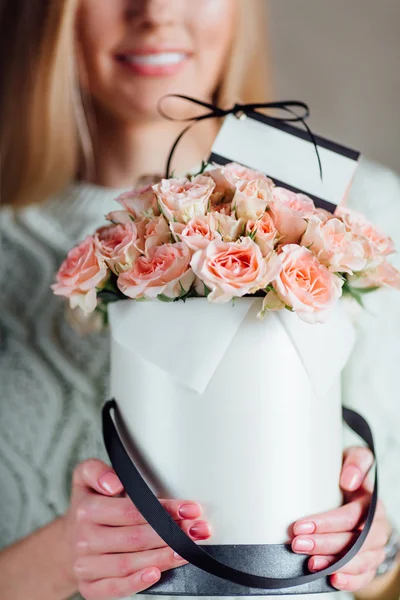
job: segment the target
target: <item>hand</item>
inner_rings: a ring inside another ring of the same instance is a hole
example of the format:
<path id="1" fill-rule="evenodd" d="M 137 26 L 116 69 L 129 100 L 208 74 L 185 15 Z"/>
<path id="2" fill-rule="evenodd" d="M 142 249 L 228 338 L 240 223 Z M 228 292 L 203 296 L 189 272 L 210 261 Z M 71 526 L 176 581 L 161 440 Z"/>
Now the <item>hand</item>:
<path id="1" fill-rule="evenodd" d="M 344 496 L 345 503 L 342 507 L 320 514 L 314 515 L 296 522 L 293 527 L 292 548 L 294 552 L 311 555 L 308 565 L 310 571 L 315 572 L 326 568 L 340 557 L 354 540 L 356 532 L 362 529 L 366 513 L 371 499 L 372 485 L 368 478 L 368 473 L 373 463 L 372 453 L 366 448 L 356 447 L 345 450 L 340 483 Z M 331 577 L 331 584 L 338 589 L 354 592 L 368 585 L 375 577 L 377 568 L 385 559 L 384 547 L 390 536 L 391 528 L 385 514 L 383 503 L 379 501 L 371 530 L 358 554 L 347 564 Z"/>
<path id="2" fill-rule="evenodd" d="M 78 465 L 74 472 L 71 505 L 65 517 L 65 531 L 69 538 L 71 553 L 71 562 L 81 595 L 88 600 L 99 600 L 126 597 L 146 589 L 159 580 L 162 571 L 187 564 L 171 550 L 146 522 L 128 497 L 123 494 L 123 486 L 112 469 L 99 460 L 88 460 Z M 163 505 L 186 533 L 195 540 L 206 539 L 212 534 L 206 521 L 196 520 L 201 514 L 201 507 L 194 502 L 174 500 L 161 500 Z"/>

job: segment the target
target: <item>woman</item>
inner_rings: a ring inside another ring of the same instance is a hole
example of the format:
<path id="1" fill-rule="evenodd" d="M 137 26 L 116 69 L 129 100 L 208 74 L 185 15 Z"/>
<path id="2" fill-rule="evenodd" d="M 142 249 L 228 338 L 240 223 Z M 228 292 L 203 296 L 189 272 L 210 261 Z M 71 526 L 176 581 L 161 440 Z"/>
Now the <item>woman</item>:
<path id="1" fill-rule="evenodd" d="M 116 598 L 145 590 L 160 577 L 162 571 L 184 564 L 158 539 L 125 496 L 116 475 L 106 464 L 99 426 L 100 407 L 105 396 L 108 353 L 107 335 L 99 333 L 80 339 L 65 321 L 63 304 L 49 292 L 49 286 L 67 249 L 101 223 L 118 191 L 164 171 L 166 155 L 181 125 L 161 119 L 156 108 L 158 98 L 175 91 L 227 105 L 239 98 L 245 102 L 268 98 L 267 70 L 264 64 L 262 1 L 197 0 L 196 6 L 187 0 L 75 0 L 34 3 L 21 0 L 18 10 L 14 2 L 4 3 L 1 15 L 2 147 L 3 201 L 26 206 L 18 212 L 6 207 L 2 213 L 5 295 L 1 325 L 5 348 L 1 366 L 2 387 L 0 453 L 1 495 L 0 541 L 4 549 L 0 556 L 0 587 L 2 600 L 59 600 L 80 591 L 85 598 Z M 349 504 L 337 510 L 300 521 L 293 528 L 292 550 L 310 555 L 309 569 L 321 570 L 344 550 L 361 522 L 369 496 L 367 474 L 372 462 L 368 452 L 358 448 L 346 452 L 341 480 Z M 384 557 L 391 526 L 381 505 L 370 535 L 360 554 L 331 580 L 338 590 L 367 589 Z M 175 168 L 184 173 L 207 156 L 219 125 L 211 120 L 188 133 L 177 152 Z M 165 502 L 169 512 L 195 540 L 210 538 L 211 531 L 194 499 Z M 191 109 L 171 104 L 171 110 L 188 117 Z M 378 592 L 386 588 L 387 578 L 379 578 Z"/>

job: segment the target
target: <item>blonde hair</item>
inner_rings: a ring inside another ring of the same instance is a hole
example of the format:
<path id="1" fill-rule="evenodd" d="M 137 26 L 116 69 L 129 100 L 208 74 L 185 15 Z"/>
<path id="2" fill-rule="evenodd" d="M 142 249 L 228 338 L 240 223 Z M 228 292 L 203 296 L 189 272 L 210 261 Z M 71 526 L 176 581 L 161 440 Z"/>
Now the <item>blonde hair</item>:
<path id="1" fill-rule="evenodd" d="M 21 205 L 40 201 L 58 192 L 75 178 L 84 160 L 86 168 L 92 156 L 87 114 L 80 95 L 76 59 L 75 20 L 78 0 L 59 0 L 52 2 L 25 0 L 10 0 L 3 4 L 0 15 L 0 113 L 0 146 L 1 202 Z M 238 0 L 237 28 L 222 80 L 218 86 L 214 101 L 224 107 L 240 100 L 244 102 L 268 100 L 271 92 L 268 49 L 266 39 L 265 0 Z"/>

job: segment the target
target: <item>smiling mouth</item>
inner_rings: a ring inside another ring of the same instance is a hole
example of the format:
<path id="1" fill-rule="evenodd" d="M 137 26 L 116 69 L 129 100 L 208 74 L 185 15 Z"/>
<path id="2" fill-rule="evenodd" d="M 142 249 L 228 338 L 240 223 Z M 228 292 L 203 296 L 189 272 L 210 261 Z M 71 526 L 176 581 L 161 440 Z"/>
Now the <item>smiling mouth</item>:
<path id="1" fill-rule="evenodd" d="M 157 67 L 172 66 L 180 64 L 188 58 L 188 54 L 183 52 L 169 51 L 171 52 L 164 52 L 144 54 L 130 54 L 118 55 L 118 59 L 120 62 L 135 66 L 142 66 Z"/>

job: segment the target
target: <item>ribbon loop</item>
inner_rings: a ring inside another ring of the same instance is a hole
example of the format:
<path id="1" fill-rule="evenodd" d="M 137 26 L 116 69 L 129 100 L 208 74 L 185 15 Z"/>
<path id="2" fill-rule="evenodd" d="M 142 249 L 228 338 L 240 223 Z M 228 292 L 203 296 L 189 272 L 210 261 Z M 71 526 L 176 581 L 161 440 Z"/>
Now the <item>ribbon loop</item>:
<path id="1" fill-rule="evenodd" d="M 183 136 L 192 126 L 201 121 L 212 118 L 223 118 L 230 114 L 234 114 L 237 118 L 242 119 L 253 114 L 262 114 L 259 109 L 280 111 L 287 114 L 281 116 L 269 115 L 268 118 L 275 122 L 288 123 L 298 122 L 304 127 L 316 152 L 321 182 L 323 178 L 321 161 L 316 140 L 314 135 L 305 121 L 310 115 L 310 111 L 308 105 L 303 102 L 294 100 L 260 103 L 251 103 L 245 104 L 235 103 L 232 108 L 224 109 L 213 104 L 189 96 L 178 94 L 168 94 L 159 99 L 158 105 L 158 111 L 165 118 L 171 121 L 184 122 L 189 123 L 178 136 L 171 149 L 168 159 L 166 169 L 166 178 L 170 178 L 170 167 L 174 153 L 179 142 Z M 209 111 L 203 114 L 192 117 L 176 118 L 169 115 L 162 107 L 162 102 L 168 98 L 177 98 L 205 108 Z M 299 115 L 295 109 L 299 109 L 302 111 Z"/>

